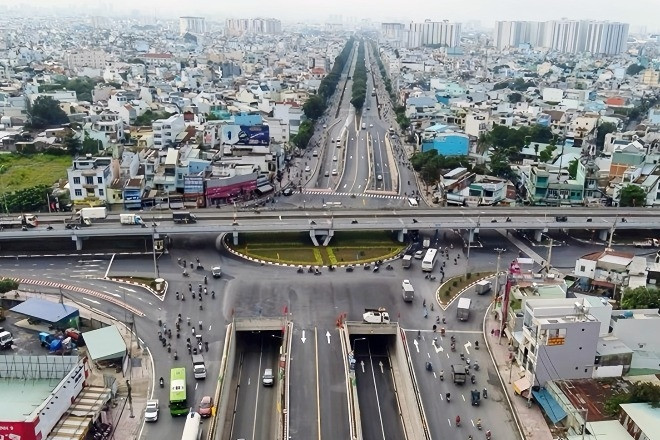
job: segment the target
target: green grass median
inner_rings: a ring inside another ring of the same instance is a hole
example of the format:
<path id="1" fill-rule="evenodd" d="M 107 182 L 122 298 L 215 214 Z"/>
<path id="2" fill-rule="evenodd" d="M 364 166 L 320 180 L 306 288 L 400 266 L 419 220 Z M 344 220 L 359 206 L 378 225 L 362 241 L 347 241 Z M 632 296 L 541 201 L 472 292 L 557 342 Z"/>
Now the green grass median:
<path id="1" fill-rule="evenodd" d="M 355 264 L 389 258 L 395 256 L 405 249 L 406 245 L 395 240 L 392 234 L 385 232 L 337 232 L 332 238 L 327 247 L 313 245 L 308 233 L 255 233 L 239 235 L 239 245 L 235 246 L 228 240 L 228 246 L 234 250 L 249 257 L 273 262 L 298 265 L 330 265 Z"/>

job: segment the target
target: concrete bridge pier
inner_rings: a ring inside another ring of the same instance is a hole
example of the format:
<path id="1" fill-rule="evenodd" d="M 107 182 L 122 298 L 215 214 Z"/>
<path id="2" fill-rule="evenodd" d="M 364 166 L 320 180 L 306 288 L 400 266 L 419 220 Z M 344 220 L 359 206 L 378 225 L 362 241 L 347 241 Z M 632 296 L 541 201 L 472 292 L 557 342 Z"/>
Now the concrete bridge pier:
<path id="1" fill-rule="evenodd" d="M 536 242 L 540 242 L 542 241 L 543 231 L 544 230 L 534 230 L 534 239 Z"/>
<path id="2" fill-rule="evenodd" d="M 72 236 L 72 241 L 74 241 L 76 246 L 76 250 L 80 252 L 83 248 L 83 242 L 81 238 L 75 235 Z"/>
<path id="3" fill-rule="evenodd" d="M 479 229 L 478 228 L 476 229 L 468 229 L 467 232 L 468 238 L 467 236 L 467 241 L 468 243 L 472 243 L 475 239 L 475 235 L 479 233 Z"/>
<path id="4" fill-rule="evenodd" d="M 239 242 L 239 235 L 237 231 L 233 231 L 235 232 L 232 232 L 233 241 L 233 245 L 236 246 L 238 246 Z"/>
<path id="5" fill-rule="evenodd" d="M 606 229 L 603 229 L 598 231 L 598 235 L 600 240 L 606 242 L 609 240 L 609 233 L 610 231 Z"/>
<path id="6" fill-rule="evenodd" d="M 399 230 L 397 234 L 397 240 L 402 243 L 404 242 L 405 238 L 405 234 L 407 234 L 407 229 L 401 229 L 403 230 Z"/>
<path id="7" fill-rule="evenodd" d="M 334 230 L 330 229 L 311 229 L 310 232 L 310 238 L 314 246 L 328 246 L 331 239 L 334 235 Z M 322 243 L 319 242 L 319 238 L 323 239 Z"/>

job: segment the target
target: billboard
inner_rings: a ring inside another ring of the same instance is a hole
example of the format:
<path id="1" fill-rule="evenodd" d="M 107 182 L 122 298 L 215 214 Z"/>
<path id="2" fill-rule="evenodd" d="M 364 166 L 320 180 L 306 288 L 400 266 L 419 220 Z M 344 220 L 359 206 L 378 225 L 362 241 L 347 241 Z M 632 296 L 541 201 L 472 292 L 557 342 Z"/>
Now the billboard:
<path id="1" fill-rule="evenodd" d="M 265 125 L 258 125 L 248 126 L 232 124 L 222 125 L 222 140 L 223 144 L 232 145 L 253 145 L 268 146 L 270 143 L 269 126 Z"/>

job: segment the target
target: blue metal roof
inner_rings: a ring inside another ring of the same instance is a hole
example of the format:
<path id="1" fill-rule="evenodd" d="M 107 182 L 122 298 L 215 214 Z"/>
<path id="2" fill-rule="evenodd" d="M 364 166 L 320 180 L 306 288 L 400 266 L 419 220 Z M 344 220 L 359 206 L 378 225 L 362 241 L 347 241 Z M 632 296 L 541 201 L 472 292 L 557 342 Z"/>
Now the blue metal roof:
<path id="1" fill-rule="evenodd" d="M 553 424 L 555 424 L 564 419 L 567 415 L 563 408 L 559 404 L 554 398 L 545 388 L 542 388 L 538 391 L 532 391 L 533 395 L 536 400 L 541 406 L 548 417 L 549 417 Z"/>
<path id="2" fill-rule="evenodd" d="M 79 315 L 79 309 L 56 302 L 49 301 L 37 298 L 30 298 L 22 303 L 12 308 L 11 311 L 45 321 L 51 323 L 56 323 L 70 317 L 74 317 Z"/>

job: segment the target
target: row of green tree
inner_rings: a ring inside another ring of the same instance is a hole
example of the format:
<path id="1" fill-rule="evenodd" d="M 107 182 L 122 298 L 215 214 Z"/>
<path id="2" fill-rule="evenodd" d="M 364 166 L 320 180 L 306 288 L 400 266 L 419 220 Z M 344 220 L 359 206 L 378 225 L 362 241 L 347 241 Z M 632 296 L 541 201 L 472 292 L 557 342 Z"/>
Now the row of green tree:
<path id="1" fill-rule="evenodd" d="M 375 58 L 378 65 L 381 76 L 383 80 L 386 91 L 391 95 L 394 101 L 394 97 L 392 95 L 392 85 L 384 65 L 380 56 L 376 42 L 372 40 L 371 42 L 372 48 L 373 53 L 375 54 Z M 394 50 L 398 59 L 399 57 L 398 50 Z"/>
<path id="2" fill-rule="evenodd" d="M 397 124 L 401 127 L 401 129 L 405 130 L 410 127 L 411 124 L 409 119 L 405 114 L 405 106 L 396 106 L 394 109 L 396 117 Z"/>
<path id="3" fill-rule="evenodd" d="M 11 193 L 7 193 L 3 195 L 2 204 L 2 211 L 15 213 L 38 212 L 43 210 L 47 210 L 48 202 L 48 198 L 52 193 L 52 189 L 45 185 L 41 185 L 15 191 Z"/>
<path id="4" fill-rule="evenodd" d="M 358 47 L 357 60 L 353 75 L 352 93 L 351 104 L 359 111 L 363 106 L 365 102 L 367 91 L 367 77 L 365 61 L 365 48 L 364 41 L 361 40 Z"/>
<path id="5" fill-rule="evenodd" d="M 0 294 L 6 293 L 10 291 L 18 289 L 19 283 L 13 280 L 9 279 L 0 279 Z"/>
<path id="6" fill-rule="evenodd" d="M 354 38 L 351 37 L 340 54 L 336 57 L 331 72 L 322 79 L 317 94 L 310 96 L 303 106 L 303 111 L 307 119 L 300 124 L 298 132 L 291 140 L 295 146 L 302 149 L 307 148 L 308 144 L 314 133 L 314 127 L 315 121 L 321 117 L 327 109 L 329 101 L 335 92 L 341 78 L 341 74 L 345 66 L 349 59 L 354 43 Z"/>

